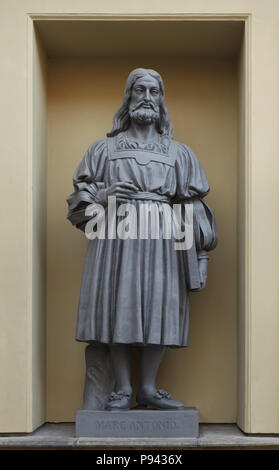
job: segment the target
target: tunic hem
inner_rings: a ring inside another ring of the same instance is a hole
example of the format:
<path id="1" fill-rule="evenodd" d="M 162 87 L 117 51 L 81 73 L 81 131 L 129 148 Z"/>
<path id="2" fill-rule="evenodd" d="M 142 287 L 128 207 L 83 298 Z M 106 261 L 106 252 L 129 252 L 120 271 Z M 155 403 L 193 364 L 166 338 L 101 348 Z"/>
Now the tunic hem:
<path id="1" fill-rule="evenodd" d="M 130 342 L 118 341 L 112 341 L 114 342 L 107 340 L 108 341 L 103 341 L 88 339 L 82 339 L 77 337 L 75 338 L 77 342 L 83 342 L 91 344 L 95 344 L 116 345 L 121 345 L 119 344 L 130 346 L 142 347 L 154 345 L 161 346 L 172 348 L 184 348 L 188 347 L 188 344 L 183 344 L 181 345 L 158 342 L 150 342 L 146 343 L 134 341 Z"/>

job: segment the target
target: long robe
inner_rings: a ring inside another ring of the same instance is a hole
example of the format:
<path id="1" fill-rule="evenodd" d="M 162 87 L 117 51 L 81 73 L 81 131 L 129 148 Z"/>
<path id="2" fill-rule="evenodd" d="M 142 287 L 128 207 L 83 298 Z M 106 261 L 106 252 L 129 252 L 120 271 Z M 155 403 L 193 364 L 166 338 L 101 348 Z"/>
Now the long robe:
<path id="1" fill-rule="evenodd" d="M 153 344 L 175 347 L 187 346 L 189 327 L 189 290 L 197 290 L 200 286 L 198 259 L 207 257 L 207 252 L 217 245 L 217 233 L 213 212 L 203 199 L 209 191 L 208 181 L 200 162 L 190 148 L 165 136 L 160 136 L 158 143 L 145 144 L 127 138 L 123 132 L 116 137 L 98 140 L 90 146 L 74 175 L 73 181 L 75 190 L 67 199 L 69 207 L 68 219 L 81 230 L 85 230 L 86 223 L 91 218 L 85 214 L 86 206 L 98 201 L 98 192 L 118 181 L 132 182 L 138 187 L 138 193 L 125 201 L 135 207 L 138 219 L 140 215 L 140 206 L 152 204 L 158 214 L 162 214 L 163 204 L 184 203 L 193 204 L 193 244 L 190 250 L 174 250 L 174 236 L 168 239 L 163 236 L 162 217 L 158 216 L 159 236 L 156 240 L 150 237 L 150 226 L 147 239 L 137 238 L 94 239 L 89 241 L 82 280 L 78 310 L 76 337 L 77 341 L 104 343 L 118 343 L 142 345 Z M 123 215 L 117 217 L 116 223 L 123 219 Z M 138 220 L 138 225 L 142 224 L 142 220 Z"/>

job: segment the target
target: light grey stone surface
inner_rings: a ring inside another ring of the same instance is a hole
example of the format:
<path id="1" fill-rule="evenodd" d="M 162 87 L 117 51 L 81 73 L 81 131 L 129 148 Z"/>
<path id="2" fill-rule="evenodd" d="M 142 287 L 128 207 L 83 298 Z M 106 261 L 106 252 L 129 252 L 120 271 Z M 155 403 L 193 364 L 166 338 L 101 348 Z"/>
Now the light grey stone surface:
<path id="1" fill-rule="evenodd" d="M 94 411 L 82 410 L 77 412 L 76 419 L 76 437 L 142 437 L 146 438 L 161 437 L 180 437 L 193 438 L 198 437 L 199 428 L 198 423 L 198 412 L 196 408 L 186 408 L 183 410 L 147 410 L 111 411 Z"/>
<path id="2" fill-rule="evenodd" d="M 75 431 L 75 423 L 47 423 L 42 426 L 32 433 L 23 435 L 4 434 L 0 434 L 0 448 L 46 448 L 50 447 L 55 448 L 123 448 L 127 449 L 138 448 L 182 448 L 207 448 L 216 447 L 221 449 L 225 447 L 239 448 L 246 447 L 268 447 L 279 448 L 279 435 L 247 435 L 240 430 L 235 424 L 200 424 L 200 434 L 198 438 L 133 438 L 78 438 L 74 437 Z"/>

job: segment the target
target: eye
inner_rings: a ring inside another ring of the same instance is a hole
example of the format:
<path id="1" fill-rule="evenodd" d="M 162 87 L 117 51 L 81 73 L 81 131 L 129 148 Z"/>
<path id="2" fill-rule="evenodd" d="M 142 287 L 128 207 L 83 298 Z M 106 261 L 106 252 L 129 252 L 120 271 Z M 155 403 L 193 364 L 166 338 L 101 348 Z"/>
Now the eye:
<path id="1" fill-rule="evenodd" d="M 135 89 L 136 93 L 142 93 L 143 92 L 143 88 L 141 87 L 136 87 Z"/>
<path id="2" fill-rule="evenodd" d="M 151 89 L 151 94 L 155 96 L 157 96 L 159 94 L 159 90 L 155 88 L 153 89 Z"/>

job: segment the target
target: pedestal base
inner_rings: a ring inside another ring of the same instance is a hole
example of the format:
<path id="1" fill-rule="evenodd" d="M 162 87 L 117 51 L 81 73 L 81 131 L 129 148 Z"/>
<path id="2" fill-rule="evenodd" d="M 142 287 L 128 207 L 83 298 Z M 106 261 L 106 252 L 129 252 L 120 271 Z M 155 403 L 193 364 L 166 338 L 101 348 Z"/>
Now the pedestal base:
<path id="1" fill-rule="evenodd" d="M 136 410 L 138 409 L 123 411 L 102 411 L 82 410 L 77 412 L 75 432 L 76 437 L 190 437 L 198 437 L 199 432 L 198 417 L 198 412 L 196 408 L 187 408 L 178 411 L 168 410 L 164 411 L 160 410 Z"/>

